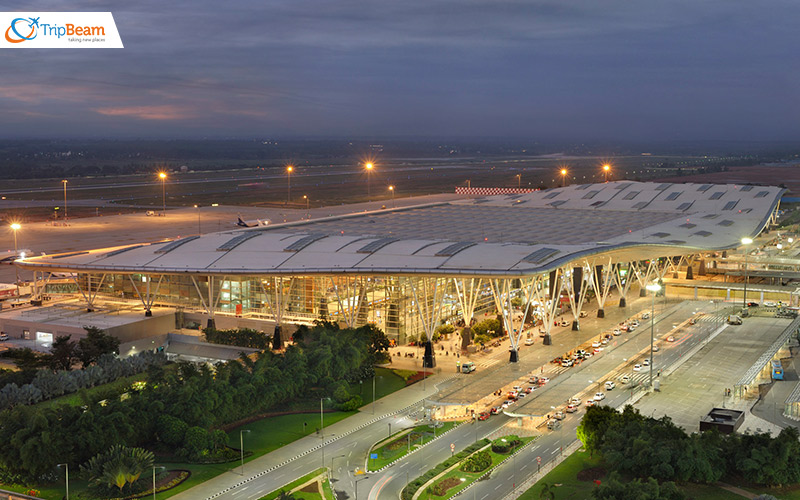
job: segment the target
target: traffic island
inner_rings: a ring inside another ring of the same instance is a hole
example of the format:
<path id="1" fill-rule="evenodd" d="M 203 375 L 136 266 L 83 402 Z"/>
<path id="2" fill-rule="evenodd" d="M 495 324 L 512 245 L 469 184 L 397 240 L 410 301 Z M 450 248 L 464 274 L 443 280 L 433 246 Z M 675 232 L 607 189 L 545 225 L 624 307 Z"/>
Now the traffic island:
<path id="1" fill-rule="evenodd" d="M 435 428 L 430 424 L 421 425 L 399 431 L 383 441 L 377 443 L 370 449 L 366 466 L 367 472 L 377 472 L 394 463 L 456 427 L 461 422 L 438 422 Z"/>
<path id="2" fill-rule="evenodd" d="M 336 500 L 328 478 L 328 468 L 321 468 L 279 488 L 265 496 L 260 498 L 260 500 L 273 500 L 280 497 L 284 493 L 290 495 L 297 493 L 301 494 L 303 498 L 319 498 L 323 500 Z"/>
<path id="3" fill-rule="evenodd" d="M 492 441 L 484 439 L 460 452 L 409 483 L 403 490 L 401 494 L 401 500 L 442 500 L 451 498 L 469 487 L 477 481 L 487 476 L 499 465 L 512 457 L 535 438 L 531 437 L 520 437 L 513 435 L 507 435 Z"/>

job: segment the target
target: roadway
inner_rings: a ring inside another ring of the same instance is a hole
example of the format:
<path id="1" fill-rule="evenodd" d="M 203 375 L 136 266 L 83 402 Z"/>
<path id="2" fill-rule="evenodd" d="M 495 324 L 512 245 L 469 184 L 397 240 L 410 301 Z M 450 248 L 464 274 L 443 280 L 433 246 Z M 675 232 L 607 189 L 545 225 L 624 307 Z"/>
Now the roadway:
<path id="1" fill-rule="evenodd" d="M 470 445 L 480 438 L 494 434 L 510 421 L 504 416 L 493 417 L 486 421 L 464 424 L 380 473 L 361 476 L 355 474 L 356 468 L 363 470 L 369 447 L 388 436 L 388 423 L 396 431 L 403 426 L 411 426 L 415 416 L 413 412 L 382 419 L 360 428 L 351 438 L 337 439 L 325 446 L 325 465 L 331 466 L 330 459 L 335 458 L 332 468 L 333 484 L 341 498 L 352 498 L 356 495 L 355 482 L 358 478 L 362 499 L 367 491 L 369 499 L 396 498 L 408 478 L 412 480 L 451 455 L 450 444 L 458 451 Z M 554 377 L 551 382 L 512 407 L 515 412 L 542 414 L 552 412 L 551 406 L 562 406 L 569 397 L 579 394 L 596 392 L 595 383 L 602 382 L 622 364 L 632 363 L 649 344 L 650 330 L 643 324 L 633 333 L 624 333 L 602 353 L 577 367 L 568 369 Z M 282 486 L 296 477 L 323 464 L 322 450 L 316 450 L 215 497 L 223 499 L 255 499 Z M 561 431 L 544 433 L 525 455 L 531 459 L 541 454 L 543 465 L 554 457 L 565 437 L 573 436 L 582 411 L 576 415 L 567 417 Z M 493 498 L 509 493 L 514 483 L 514 467 L 504 465 L 493 474 L 493 478 L 474 487 L 474 494 L 481 498 Z M 711 307 L 709 303 L 684 303 L 673 307 L 671 313 L 657 315 L 654 323 L 664 333 L 690 315 L 699 307 Z M 695 342 L 702 340 L 700 334 L 690 333 L 685 341 L 663 348 L 655 357 L 656 368 L 662 368 L 674 362 Z M 626 391 L 616 389 L 608 394 L 606 403 L 619 404 L 631 395 Z M 519 478 L 534 472 L 530 459 L 516 464 L 520 467 Z M 445 392 L 449 386 L 458 385 L 470 375 L 457 375 L 439 387 Z M 563 351 L 545 349 L 547 358 Z M 414 407 L 418 412 L 422 405 L 421 397 Z M 707 326 L 697 326 L 698 332 L 707 330 Z"/>

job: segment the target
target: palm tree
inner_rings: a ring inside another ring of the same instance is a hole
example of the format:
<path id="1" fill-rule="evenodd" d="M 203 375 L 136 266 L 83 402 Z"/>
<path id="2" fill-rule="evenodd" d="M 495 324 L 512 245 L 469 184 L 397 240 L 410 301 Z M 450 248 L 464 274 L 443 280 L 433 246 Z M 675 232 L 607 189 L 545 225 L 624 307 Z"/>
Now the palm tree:
<path id="1" fill-rule="evenodd" d="M 555 500 L 555 490 L 554 486 L 543 482 L 542 490 L 540 491 L 539 498 L 541 500 Z"/>

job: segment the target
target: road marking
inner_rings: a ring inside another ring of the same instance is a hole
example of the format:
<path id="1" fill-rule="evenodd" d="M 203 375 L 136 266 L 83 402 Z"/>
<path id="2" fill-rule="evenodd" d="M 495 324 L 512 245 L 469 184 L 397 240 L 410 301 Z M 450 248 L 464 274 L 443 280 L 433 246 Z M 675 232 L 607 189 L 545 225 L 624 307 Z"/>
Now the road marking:
<path id="1" fill-rule="evenodd" d="M 374 499 L 380 498 L 380 493 L 382 489 L 395 475 L 390 475 L 383 478 L 377 482 L 370 491 L 368 498 L 376 498 Z M 377 492 L 376 490 L 377 487 Z M 374 497 L 373 495 L 374 492 Z"/>

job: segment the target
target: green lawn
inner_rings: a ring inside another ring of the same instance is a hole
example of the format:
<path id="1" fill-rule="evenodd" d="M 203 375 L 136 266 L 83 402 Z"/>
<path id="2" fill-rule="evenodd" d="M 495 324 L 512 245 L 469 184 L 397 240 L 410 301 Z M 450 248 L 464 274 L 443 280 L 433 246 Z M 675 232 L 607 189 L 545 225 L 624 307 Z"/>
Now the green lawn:
<path id="1" fill-rule="evenodd" d="M 425 424 L 409 429 L 405 429 L 393 434 L 391 439 L 386 441 L 380 446 L 369 451 L 369 454 L 378 453 L 378 458 L 368 460 L 368 470 L 372 471 L 377 470 L 402 457 L 408 454 L 409 448 L 413 450 L 435 439 L 434 434 L 434 429 L 429 424 Z M 440 424 L 436 429 L 436 437 L 456 426 L 457 422 L 445 422 Z"/>
<path id="2" fill-rule="evenodd" d="M 146 373 L 142 373 L 131 376 L 120 378 L 112 382 L 91 388 L 86 390 L 91 400 L 98 398 L 101 394 L 114 393 L 119 396 L 135 382 L 146 379 Z M 60 397 L 38 403 L 35 407 L 44 409 L 61 405 L 78 406 L 84 404 L 77 391 Z"/>
<path id="3" fill-rule="evenodd" d="M 402 388 L 407 387 L 405 381 L 392 370 L 385 368 L 376 368 L 375 391 L 375 396 L 376 400 L 380 399 Z M 364 383 L 351 384 L 349 391 L 353 394 L 361 395 L 365 410 L 372 402 L 373 393 L 372 392 L 372 379 L 362 381 Z"/>

